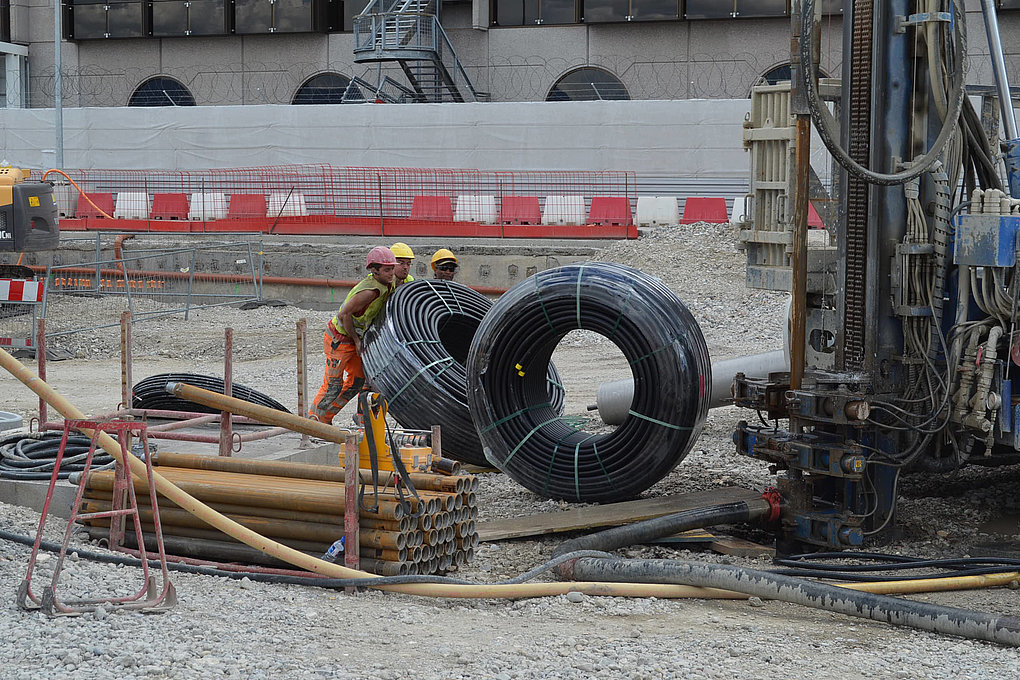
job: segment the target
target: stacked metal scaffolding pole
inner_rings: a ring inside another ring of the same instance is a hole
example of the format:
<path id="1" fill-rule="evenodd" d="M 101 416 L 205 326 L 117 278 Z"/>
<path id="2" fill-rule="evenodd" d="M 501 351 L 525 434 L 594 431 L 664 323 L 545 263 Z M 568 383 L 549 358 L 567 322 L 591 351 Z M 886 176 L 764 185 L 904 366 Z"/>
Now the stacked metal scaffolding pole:
<path id="1" fill-rule="evenodd" d="M 345 497 L 344 470 L 338 467 L 162 453 L 153 457 L 161 475 L 240 524 L 292 547 L 318 556 L 344 534 Z M 449 476 L 435 474 L 411 473 L 418 497 L 401 497 L 393 487 L 394 473 L 381 472 L 378 498 L 367 488 L 359 512 L 359 552 L 363 569 L 382 575 L 443 573 L 471 561 L 478 542 L 476 497 L 477 479 L 472 475 Z M 186 556 L 266 563 L 265 556 L 236 542 L 170 502 L 161 499 L 160 515 L 163 532 L 174 549 Z M 86 506 L 96 511 L 112 508 L 113 471 L 90 472 L 86 484 Z M 107 525 L 98 520 L 88 527 L 91 535 L 105 538 Z M 142 512 L 143 531 L 152 532 L 151 516 Z M 358 471 L 363 483 L 369 483 L 371 470 Z M 146 490 L 145 480 L 135 480 L 136 490 Z"/>

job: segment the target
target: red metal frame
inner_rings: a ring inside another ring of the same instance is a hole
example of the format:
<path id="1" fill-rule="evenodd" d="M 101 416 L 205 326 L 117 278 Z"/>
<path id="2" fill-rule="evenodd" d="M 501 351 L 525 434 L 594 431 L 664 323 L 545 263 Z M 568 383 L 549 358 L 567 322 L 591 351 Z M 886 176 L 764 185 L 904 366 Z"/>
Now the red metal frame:
<path id="1" fill-rule="evenodd" d="M 63 433 L 43 507 L 25 578 L 19 588 L 17 602 L 22 609 L 40 609 L 50 616 L 94 611 L 100 606 L 156 612 L 166 611 L 176 604 L 176 593 L 167 568 L 150 454 L 145 424 L 140 422 L 69 419 L 64 422 Z M 123 536 L 123 523 L 129 516 L 132 520 L 143 572 L 143 583 L 136 593 L 126 596 L 62 601 L 56 594 L 71 535 L 77 520 L 108 518 L 110 522 L 110 547 L 115 550 L 121 547 Z M 157 593 L 155 576 L 150 573 L 134 486 L 128 466 L 118 461 L 115 470 L 115 480 L 112 510 L 84 513 L 80 512 L 86 484 L 100 433 L 115 433 L 124 462 L 131 454 L 130 438 L 133 433 L 141 440 L 145 461 L 149 496 L 163 585 Z M 31 585 L 54 491 L 71 430 L 91 430 L 93 434 L 50 584 L 45 587 L 41 597 L 33 593 Z"/>

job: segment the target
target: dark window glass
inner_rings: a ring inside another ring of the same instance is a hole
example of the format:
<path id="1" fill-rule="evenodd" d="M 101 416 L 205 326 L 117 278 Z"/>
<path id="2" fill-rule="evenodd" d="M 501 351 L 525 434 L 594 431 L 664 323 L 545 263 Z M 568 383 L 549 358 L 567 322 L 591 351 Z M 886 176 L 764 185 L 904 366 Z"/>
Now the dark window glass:
<path id="1" fill-rule="evenodd" d="M 540 0 L 540 16 L 542 24 L 562 24 L 577 23 L 574 0 Z"/>
<path id="2" fill-rule="evenodd" d="M 190 0 L 190 6 L 188 10 L 188 29 L 191 35 L 220 35 L 227 34 L 225 0 Z"/>
<path id="3" fill-rule="evenodd" d="M 823 14 L 843 14 L 844 0 L 821 0 L 822 10 Z"/>
<path id="4" fill-rule="evenodd" d="M 546 98 L 547 101 L 582 101 L 605 100 L 630 100 L 629 94 L 620 80 L 612 74 L 599 68 L 586 67 L 574 71 L 561 78 L 553 87 Z"/>
<path id="5" fill-rule="evenodd" d="M 584 23 L 635 21 L 676 20 L 679 16 L 679 6 L 677 0 L 584 0 Z"/>
<path id="6" fill-rule="evenodd" d="M 138 37 L 144 37 L 146 33 L 144 22 L 144 12 L 145 6 L 140 2 L 132 2 L 128 3 L 109 3 L 108 8 L 108 30 L 110 38 Z"/>
<path id="7" fill-rule="evenodd" d="M 1000 0 L 1000 7 L 1004 9 L 1020 9 L 1020 0 Z"/>
<path id="8" fill-rule="evenodd" d="M 732 18 L 736 10 L 735 3 L 733 0 L 686 0 L 685 7 L 685 17 L 688 19 L 707 19 Z"/>
<path id="9" fill-rule="evenodd" d="M 312 0 L 275 0 L 273 7 L 273 13 L 274 17 L 273 28 L 275 32 L 310 32 L 313 28 Z"/>
<path id="10" fill-rule="evenodd" d="M 632 20 L 637 21 L 667 20 L 679 18 L 679 3 L 675 0 L 631 0 Z"/>
<path id="11" fill-rule="evenodd" d="M 140 107 L 169 106 L 195 106 L 194 98 L 184 85 L 174 79 L 165 77 L 156 77 L 146 81 L 137 88 L 131 96 L 128 105 Z"/>
<path id="12" fill-rule="evenodd" d="M 787 0 L 736 0 L 736 15 L 740 18 L 759 17 L 782 16 L 788 16 L 788 11 Z"/>
<path id="13" fill-rule="evenodd" d="M 235 33 L 240 34 L 248 34 L 269 33 L 272 26 L 272 6 L 268 0 L 235 0 Z"/>
<path id="14" fill-rule="evenodd" d="M 524 15 L 524 0 L 497 0 L 495 4 L 495 9 L 494 16 L 496 24 L 502 26 L 519 26 L 525 24 Z"/>
<path id="15" fill-rule="evenodd" d="M 187 27 L 188 11 L 185 0 L 156 0 L 152 5 L 152 28 L 154 36 L 175 36 L 186 35 Z"/>
<path id="16" fill-rule="evenodd" d="M 630 14 L 630 5 L 629 0 L 583 0 L 583 18 L 586 23 L 615 22 L 627 21 Z"/>
<path id="17" fill-rule="evenodd" d="M 324 73 L 311 78 L 299 88 L 292 102 L 294 104 L 337 104 L 342 103 L 344 95 L 350 83 L 350 79 L 342 75 L 333 73 Z"/>
<path id="18" fill-rule="evenodd" d="M 344 19 L 343 30 L 348 31 L 353 31 L 353 18 L 361 13 L 369 2 L 366 0 L 345 0 L 343 4 L 343 11 Z"/>
<path id="19" fill-rule="evenodd" d="M 76 39 L 106 38 L 106 10 L 103 4 L 76 4 L 73 12 L 74 35 Z"/>
<path id="20" fill-rule="evenodd" d="M 0 40 L 7 42 L 11 42 L 11 5 L 10 0 L 0 0 Z"/>

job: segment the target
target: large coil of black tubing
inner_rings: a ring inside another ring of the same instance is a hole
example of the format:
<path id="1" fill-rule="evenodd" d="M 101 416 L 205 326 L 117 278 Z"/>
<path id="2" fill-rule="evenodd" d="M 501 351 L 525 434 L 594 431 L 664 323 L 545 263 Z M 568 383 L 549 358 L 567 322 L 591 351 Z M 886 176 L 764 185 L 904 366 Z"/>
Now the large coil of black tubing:
<path id="1" fill-rule="evenodd" d="M 499 299 L 478 329 L 468 355 L 469 403 L 488 460 L 526 488 L 543 497 L 586 502 L 612 502 L 633 498 L 661 479 L 684 458 L 699 435 L 707 414 L 711 380 L 709 352 L 698 324 L 683 303 L 658 279 L 621 264 L 590 262 L 543 271 L 514 287 Z M 607 337 L 623 352 L 632 369 L 635 388 L 629 416 L 610 434 L 593 434 L 578 430 L 547 405 L 543 372 L 559 341 L 575 328 L 592 331 Z"/>
<path id="2" fill-rule="evenodd" d="M 134 385 L 132 391 L 132 408 L 207 413 L 220 413 L 214 408 L 185 400 L 167 393 L 165 387 L 168 382 L 179 382 L 222 394 L 225 388 L 223 379 L 219 377 L 186 373 L 166 373 L 147 377 Z M 284 412 L 290 412 L 283 405 L 274 399 L 258 391 L 238 383 L 232 383 L 232 397 Z"/>
<path id="3" fill-rule="evenodd" d="M 441 429 L 441 449 L 444 456 L 472 464 L 488 466 L 468 408 L 466 362 L 471 341 L 484 316 L 492 307 L 490 300 L 468 287 L 455 282 L 439 280 L 419 280 L 399 286 L 387 301 L 383 318 L 365 333 L 362 359 L 365 373 L 373 388 L 388 399 L 390 413 L 405 428 L 427 430 L 438 424 Z M 542 376 L 542 391 L 555 413 L 563 413 L 564 393 L 557 370 L 550 364 Z"/>

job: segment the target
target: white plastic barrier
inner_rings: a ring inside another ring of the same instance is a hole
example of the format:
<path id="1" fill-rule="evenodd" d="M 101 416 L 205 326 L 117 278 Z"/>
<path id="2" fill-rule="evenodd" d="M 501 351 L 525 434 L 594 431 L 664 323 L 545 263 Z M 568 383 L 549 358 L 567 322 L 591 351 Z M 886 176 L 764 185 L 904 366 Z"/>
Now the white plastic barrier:
<path id="1" fill-rule="evenodd" d="M 461 222 L 476 222 L 484 224 L 492 224 L 496 223 L 498 215 L 495 196 L 487 195 L 458 195 L 457 200 L 454 221 Z"/>
<path id="2" fill-rule="evenodd" d="M 585 224 L 587 215 L 584 196 L 546 196 L 545 206 L 542 218 L 542 225 L 569 225 L 573 226 Z"/>
<path id="3" fill-rule="evenodd" d="M 226 217 L 227 211 L 227 200 L 225 194 L 219 193 L 192 193 L 190 202 L 189 219 L 202 221 L 222 219 Z"/>
<path id="4" fill-rule="evenodd" d="M 114 217 L 120 219 L 149 219 L 150 211 L 149 195 L 145 192 L 121 192 L 117 194 L 115 205 Z"/>
<path id="5" fill-rule="evenodd" d="M 750 220 L 750 201 L 748 196 L 738 197 L 733 199 L 733 204 L 730 216 L 730 223 L 739 223 Z"/>
<path id="6" fill-rule="evenodd" d="M 274 192 L 269 194 L 267 213 L 269 217 L 307 216 L 309 214 L 303 194 L 296 192 Z"/>
<path id="7" fill-rule="evenodd" d="M 674 225 L 679 223 L 679 211 L 676 197 L 663 197 L 643 196 L 638 198 L 636 213 L 636 222 L 638 226 Z"/>

